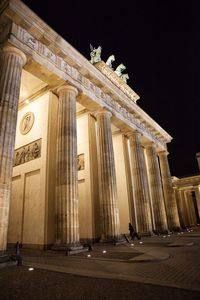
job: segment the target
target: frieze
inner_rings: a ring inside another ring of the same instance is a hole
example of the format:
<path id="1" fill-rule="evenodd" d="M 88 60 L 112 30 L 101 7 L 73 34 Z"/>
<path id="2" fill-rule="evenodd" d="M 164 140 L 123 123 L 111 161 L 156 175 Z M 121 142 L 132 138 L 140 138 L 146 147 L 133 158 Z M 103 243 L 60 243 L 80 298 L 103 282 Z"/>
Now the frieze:
<path id="1" fill-rule="evenodd" d="M 56 55 L 44 45 L 40 42 L 36 40 L 33 36 L 19 26 L 15 24 L 14 27 L 13 32 L 19 40 L 35 51 L 39 54 L 45 57 L 58 68 L 62 71 L 70 76 L 75 80 L 82 83 L 85 88 L 89 90 L 115 111 L 121 114 L 124 118 L 130 122 L 140 130 L 144 132 L 154 140 L 160 143 L 161 146 L 165 148 L 166 147 L 165 143 L 161 139 L 156 137 L 143 125 L 136 118 L 117 102 L 113 100 L 110 96 L 106 94 L 98 87 L 94 84 L 87 78 L 85 77 L 76 69 L 67 64 L 62 58 Z M 119 88 L 131 99 L 135 102 L 140 97 L 122 80 L 102 61 L 94 65 L 99 64 L 102 72 L 105 75 L 111 76 Z"/>
<path id="2" fill-rule="evenodd" d="M 90 83 L 89 79 L 88 79 L 85 77 L 83 77 L 83 83 L 85 88 L 89 89 L 90 87 Z"/>
<path id="3" fill-rule="evenodd" d="M 44 56 L 48 58 L 49 60 L 55 64 L 56 60 L 56 58 L 55 54 L 51 52 L 48 48 L 44 47 Z"/>
<path id="4" fill-rule="evenodd" d="M 85 163 L 84 154 L 79 154 L 77 157 L 77 167 L 78 171 L 84 170 L 85 168 Z"/>
<path id="5" fill-rule="evenodd" d="M 25 163 L 38 158 L 41 157 L 41 143 L 42 139 L 39 139 L 35 141 L 23 146 L 19 148 L 14 151 L 14 160 L 13 165 L 14 167 Z"/>

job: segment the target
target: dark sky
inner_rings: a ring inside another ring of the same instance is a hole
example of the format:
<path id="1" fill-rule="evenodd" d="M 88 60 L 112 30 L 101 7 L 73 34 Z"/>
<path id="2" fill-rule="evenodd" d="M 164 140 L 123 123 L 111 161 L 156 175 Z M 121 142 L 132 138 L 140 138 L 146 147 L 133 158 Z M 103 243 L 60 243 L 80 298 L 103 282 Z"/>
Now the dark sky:
<path id="1" fill-rule="evenodd" d="M 23 0 L 27 5 L 51 27 L 88 59 L 90 58 L 89 43 L 95 47 L 102 46 L 102 58 L 105 62 L 109 55 L 114 54 L 116 59 L 114 67 L 122 62 L 126 67 L 130 78 L 128 82 L 129 86 L 140 95 L 140 100 L 136 103 L 168 132 L 173 138 L 172 142 L 168 144 L 170 168 L 172 176 L 181 176 L 198 172 L 198 168 L 195 154 L 200 151 L 199 125 L 200 105 L 200 5 L 198 0 L 147 0 L 117 1 L 95 1 L 59 0 L 52 2 L 48 0 L 39 1 Z"/>

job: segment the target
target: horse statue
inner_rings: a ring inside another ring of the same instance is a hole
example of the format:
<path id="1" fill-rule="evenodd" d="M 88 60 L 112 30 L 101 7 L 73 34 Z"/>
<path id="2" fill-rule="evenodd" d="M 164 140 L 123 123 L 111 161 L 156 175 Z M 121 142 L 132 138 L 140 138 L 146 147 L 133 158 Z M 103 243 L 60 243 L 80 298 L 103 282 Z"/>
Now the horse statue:
<path id="1" fill-rule="evenodd" d="M 107 65 L 112 69 L 113 69 L 112 66 L 112 62 L 115 61 L 115 57 L 116 56 L 113 55 L 109 56 L 109 57 L 106 62 L 106 66 Z"/>
<path id="2" fill-rule="evenodd" d="M 120 64 L 116 69 L 114 72 L 120 77 L 122 74 L 122 72 L 127 68 L 122 64 Z"/>
<path id="3" fill-rule="evenodd" d="M 120 77 L 126 84 L 128 79 L 129 79 L 129 76 L 126 72 L 126 74 L 122 74 Z"/>
<path id="4" fill-rule="evenodd" d="M 101 61 L 101 54 L 102 48 L 100 45 L 96 50 L 90 43 L 90 50 L 91 50 L 90 54 L 91 60 L 89 61 L 93 64 L 97 63 L 97 62 Z"/>

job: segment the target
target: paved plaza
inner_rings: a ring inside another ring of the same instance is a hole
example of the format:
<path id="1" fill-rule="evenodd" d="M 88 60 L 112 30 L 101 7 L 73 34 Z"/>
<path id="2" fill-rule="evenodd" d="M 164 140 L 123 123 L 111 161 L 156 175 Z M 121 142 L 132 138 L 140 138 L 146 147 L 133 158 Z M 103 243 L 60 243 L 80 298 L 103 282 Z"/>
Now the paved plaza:
<path id="1" fill-rule="evenodd" d="M 71 256 L 67 256 L 62 252 L 58 253 L 50 251 L 45 252 L 29 250 L 22 250 L 23 266 L 1 266 L 0 273 L 0 299 L 115 299 L 170 299 L 199 299 L 200 291 L 200 231 L 198 228 L 190 232 L 185 232 L 178 234 L 156 236 L 143 238 L 142 243 L 136 240 L 129 244 L 114 246 L 107 244 L 95 244 L 92 251 Z M 35 270 L 29 271 L 30 266 Z"/>

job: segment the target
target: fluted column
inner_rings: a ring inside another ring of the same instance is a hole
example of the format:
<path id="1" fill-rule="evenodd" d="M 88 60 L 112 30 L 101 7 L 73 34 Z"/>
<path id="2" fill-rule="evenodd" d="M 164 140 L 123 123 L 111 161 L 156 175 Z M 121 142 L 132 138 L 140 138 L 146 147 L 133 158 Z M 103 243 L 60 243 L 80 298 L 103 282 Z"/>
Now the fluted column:
<path id="1" fill-rule="evenodd" d="M 152 224 L 150 208 L 150 203 L 149 194 L 147 190 L 147 176 L 145 166 L 145 162 L 144 155 L 142 147 L 140 140 L 141 134 L 137 132 L 132 133 L 128 134 L 130 142 L 131 167 L 132 172 L 133 188 L 136 215 L 138 230 L 140 234 L 151 234 L 152 230 Z"/>
<path id="2" fill-rule="evenodd" d="M 190 226 L 189 217 L 187 205 L 187 199 L 185 193 L 185 191 L 183 190 L 180 191 L 180 196 L 182 201 L 183 207 L 183 216 L 184 224 L 185 226 L 183 227 L 187 227 Z"/>
<path id="3" fill-rule="evenodd" d="M 194 204 L 192 196 L 192 192 L 190 191 L 186 191 L 185 194 L 187 205 L 187 207 L 189 219 L 190 226 L 195 226 L 197 224 L 197 220 L 195 211 Z"/>
<path id="4" fill-rule="evenodd" d="M 76 97 L 78 92 L 77 89 L 71 86 L 63 86 L 58 89 L 59 98 L 58 119 L 57 150 L 57 158 L 56 203 L 56 245 L 62 247 L 75 245 L 79 243 L 79 231 L 78 208 L 77 163 L 77 135 L 76 112 Z"/>
<path id="5" fill-rule="evenodd" d="M 111 121 L 110 119 L 112 115 L 111 113 L 105 110 L 101 110 L 95 114 L 97 122 L 97 131 L 98 153 L 99 179 L 100 202 L 101 212 L 102 236 L 102 240 L 111 240 L 119 236 L 119 214 L 117 206 L 117 193 L 116 178 L 114 156 L 113 145 L 111 127 Z"/>
<path id="6" fill-rule="evenodd" d="M 200 223 L 200 187 L 196 187 L 198 188 L 195 188 L 195 194 L 197 206 L 199 218 L 198 223 Z"/>
<path id="7" fill-rule="evenodd" d="M 175 197 L 172 185 L 172 181 L 169 167 L 167 155 L 168 155 L 167 151 L 162 151 L 158 153 L 159 157 L 161 174 L 163 187 L 165 203 L 166 212 L 167 216 L 168 226 L 170 230 L 180 230 L 180 224 L 179 219 L 177 206 Z"/>
<path id="8" fill-rule="evenodd" d="M 184 228 L 186 227 L 185 216 L 185 212 L 184 199 L 182 199 L 181 192 L 181 191 L 176 188 L 175 192 L 177 205 L 179 217 L 181 227 Z"/>
<path id="9" fill-rule="evenodd" d="M 161 178 L 160 174 L 159 165 L 158 159 L 156 151 L 155 146 L 153 143 L 146 145 L 146 151 L 147 165 L 148 171 L 149 185 L 151 198 L 155 223 L 155 230 L 161 233 L 166 231 L 168 230 L 167 223 L 165 207 L 163 194 Z"/>
<path id="10" fill-rule="evenodd" d="M 19 96 L 21 77 L 22 68 L 26 62 L 26 56 L 21 51 L 16 48 L 8 46 L 0 50 L 0 255 L 3 255 L 5 253 L 7 245 L 7 238 L 8 222 L 10 199 L 11 181 L 12 177 L 13 157 L 15 140 L 17 116 Z"/>

